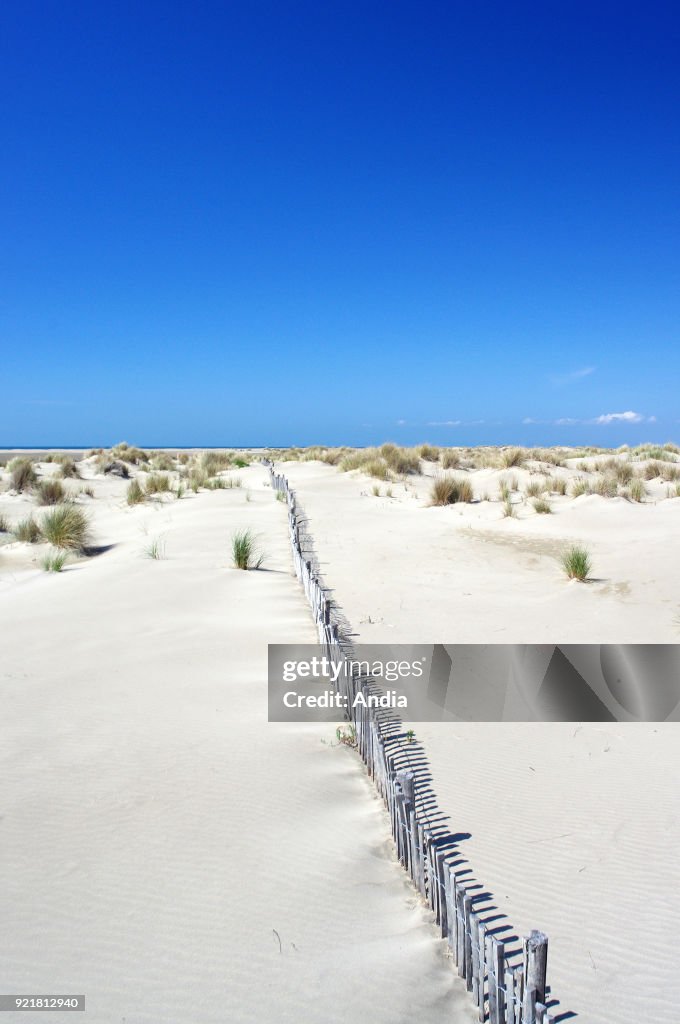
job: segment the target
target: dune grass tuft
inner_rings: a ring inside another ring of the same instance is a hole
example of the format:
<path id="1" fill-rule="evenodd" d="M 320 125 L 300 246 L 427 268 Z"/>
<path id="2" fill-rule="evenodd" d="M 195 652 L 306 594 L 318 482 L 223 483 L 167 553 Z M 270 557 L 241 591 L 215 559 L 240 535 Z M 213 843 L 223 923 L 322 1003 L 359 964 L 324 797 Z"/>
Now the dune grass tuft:
<path id="1" fill-rule="evenodd" d="M 154 538 L 145 550 L 145 555 L 152 560 L 163 560 L 166 556 L 165 542 L 163 538 Z"/>
<path id="2" fill-rule="evenodd" d="M 43 480 L 38 483 L 36 487 L 36 496 L 39 505 L 43 506 L 60 504 L 67 499 L 67 494 L 60 480 L 56 479 L 50 480 Z"/>
<path id="3" fill-rule="evenodd" d="M 552 508 L 550 502 L 543 498 L 537 498 L 533 503 L 533 507 L 538 514 L 552 514 Z"/>
<path id="4" fill-rule="evenodd" d="M 164 493 L 169 493 L 171 489 L 171 482 L 169 477 L 166 473 L 158 472 L 152 472 L 147 477 L 145 483 L 145 491 L 148 496 Z"/>
<path id="5" fill-rule="evenodd" d="M 453 469 L 458 468 L 461 464 L 461 456 L 459 451 L 455 449 L 444 449 L 441 454 L 441 462 L 443 469 Z"/>
<path id="6" fill-rule="evenodd" d="M 633 501 L 639 503 L 644 502 L 647 492 L 645 485 L 642 479 L 637 477 L 632 479 L 627 490 L 627 496 Z"/>
<path id="7" fill-rule="evenodd" d="M 4 514 L 0 514 L 0 533 L 10 533 L 10 528 L 9 522 Z"/>
<path id="8" fill-rule="evenodd" d="M 28 543 L 38 543 L 42 537 L 41 529 L 38 523 L 31 516 L 17 523 L 12 532 L 17 541 Z"/>
<path id="9" fill-rule="evenodd" d="M 243 570 L 254 570 L 260 568 L 264 560 L 264 555 L 256 553 L 256 540 L 252 532 L 248 529 L 237 532 L 232 536 L 232 551 L 233 563 L 236 568 Z"/>
<path id="10" fill-rule="evenodd" d="M 138 480 L 134 479 L 128 486 L 126 494 L 126 501 L 129 506 L 133 506 L 144 502 L 147 496 L 146 492 L 140 484 Z"/>
<path id="11" fill-rule="evenodd" d="M 546 488 L 546 481 L 542 478 L 540 479 L 533 480 L 528 483 L 525 492 L 528 497 L 539 498 Z"/>
<path id="12" fill-rule="evenodd" d="M 417 453 L 420 458 L 425 461 L 436 462 L 439 460 L 440 452 L 439 448 L 426 443 L 420 445 L 417 449 Z"/>
<path id="13" fill-rule="evenodd" d="M 583 581 L 588 579 L 592 566 L 590 555 L 587 549 L 578 545 L 574 545 L 564 552 L 561 559 L 563 568 L 568 578 Z"/>
<path id="14" fill-rule="evenodd" d="M 500 455 L 502 464 L 506 468 L 517 468 L 523 465 L 526 460 L 527 454 L 524 449 L 515 447 L 515 448 L 504 449 Z"/>
<path id="15" fill-rule="evenodd" d="M 46 554 L 41 561 L 41 566 L 45 571 L 58 573 L 62 571 L 67 560 L 68 555 L 66 551 L 58 551 Z"/>
<path id="16" fill-rule="evenodd" d="M 72 504 L 65 504 L 57 506 L 43 517 L 40 529 L 45 539 L 56 548 L 80 551 L 85 548 L 89 533 L 89 524 L 88 519 L 82 509 Z"/>
<path id="17" fill-rule="evenodd" d="M 79 478 L 80 474 L 77 465 L 72 457 L 63 455 L 55 457 L 55 462 L 59 463 L 60 467 L 59 473 L 61 478 L 65 479 L 69 478 L 74 479 Z"/>
<path id="18" fill-rule="evenodd" d="M 430 492 L 430 506 L 442 506 L 462 502 L 471 503 L 475 497 L 470 480 L 457 478 L 452 475 L 442 474 L 433 481 Z"/>
<path id="19" fill-rule="evenodd" d="M 33 487 L 37 481 L 37 475 L 30 460 L 25 458 L 15 458 L 9 463 L 8 468 L 10 473 L 11 487 L 18 492 L 21 493 Z"/>

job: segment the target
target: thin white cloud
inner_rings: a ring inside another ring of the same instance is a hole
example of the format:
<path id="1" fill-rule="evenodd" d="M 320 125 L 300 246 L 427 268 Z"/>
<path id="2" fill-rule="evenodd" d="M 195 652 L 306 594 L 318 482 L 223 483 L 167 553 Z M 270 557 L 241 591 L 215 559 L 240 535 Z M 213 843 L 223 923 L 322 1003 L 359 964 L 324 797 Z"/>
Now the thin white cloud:
<path id="1" fill-rule="evenodd" d="M 549 379 L 555 384 L 560 385 L 567 384 L 573 381 L 579 380 L 591 375 L 596 372 L 596 367 L 592 366 L 588 366 L 568 372 L 559 374 L 550 374 Z"/>
<path id="2" fill-rule="evenodd" d="M 645 418 L 642 414 L 630 410 L 625 412 L 615 413 L 609 413 L 603 414 L 595 418 L 592 422 L 596 424 L 605 425 L 615 422 L 636 423 L 644 422 Z"/>
<path id="3" fill-rule="evenodd" d="M 449 420 L 445 421 L 430 421 L 425 425 L 435 427 L 448 427 L 461 425 L 462 421 L 458 420 Z"/>
<path id="4" fill-rule="evenodd" d="M 401 426 L 402 426 L 406 425 L 407 421 L 404 419 L 399 419 L 396 421 L 396 425 Z"/>
<path id="5" fill-rule="evenodd" d="M 559 418 L 552 422 L 556 425 L 573 425 L 577 424 L 588 425 L 608 425 L 614 423 L 619 423 L 636 424 L 645 422 L 652 423 L 657 423 L 656 416 L 649 416 L 630 410 L 622 412 L 608 413 L 592 418 L 579 418 L 565 417 Z M 523 422 L 535 422 L 537 421 L 525 420 Z"/>

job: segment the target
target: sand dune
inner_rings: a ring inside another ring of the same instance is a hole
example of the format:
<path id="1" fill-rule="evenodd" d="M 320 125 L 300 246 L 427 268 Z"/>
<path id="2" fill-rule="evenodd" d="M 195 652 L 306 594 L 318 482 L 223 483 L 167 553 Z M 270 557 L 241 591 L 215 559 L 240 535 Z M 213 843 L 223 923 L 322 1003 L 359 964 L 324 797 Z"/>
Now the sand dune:
<path id="1" fill-rule="evenodd" d="M 537 926 L 550 935 L 549 980 L 561 1006 L 589 1024 L 637 1024 L 641 1020 L 676 1021 L 680 983 L 674 960 L 674 938 L 680 928 L 680 870 L 678 866 L 680 757 L 677 724 L 416 724 L 431 766 L 434 790 L 453 830 L 472 834 L 460 847 L 478 880 L 491 889 L 499 907 L 522 935 Z M 504 520 L 494 504 L 426 508 L 428 479 L 414 478 L 392 485 L 393 498 L 372 494 L 373 483 L 361 474 L 342 474 L 322 464 L 290 462 L 282 465 L 306 513 L 323 573 L 361 642 L 677 642 L 677 579 L 680 575 L 680 552 L 674 540 L 680 503 L 676 498 L 643 505 L 591 495 L 555 502 L 556 514 Z M 585 585 L 565 580 L 557 556 L 569 540 L 585 541 L 593 554 L 595 582 Z"/>
<path id="2" fill-rule="evenodd" d="M 282 1021 L 429 1021 L 473 1019 L 467 998 L 424 911 L 394 859 L 383 812 L 354 753 L 336 745 L 329 726 L 279 726 L 266 723 L 266 643 L 315 640 L 306 604 L 291 571 L 284 508 L 275 500 L 260 466 L 240 471 L 244 487 L 127 508 L 123 480 L 92 478 L 96 499 L 82 498 L 92 518 L 99 556 L 75 562 L 59 576 L 36 567 L 37 549 L 13 542 L 0 549 L 0 620 L 2 627 L 0 786 L 0 862 L 4 885 L 0 947 L 4 991 L 84 992 L 90 1022 Z M 255 529 L 267 554 L 266 571 L 245 573 L 230 568 L 229 536 L 244 525 Z M 31 507 L 28 498 L 4 494 L 0 509 L 15 520 Z M 163 539 L 166 557 L 158 562 L 143 556 L 152 538 Z"/>

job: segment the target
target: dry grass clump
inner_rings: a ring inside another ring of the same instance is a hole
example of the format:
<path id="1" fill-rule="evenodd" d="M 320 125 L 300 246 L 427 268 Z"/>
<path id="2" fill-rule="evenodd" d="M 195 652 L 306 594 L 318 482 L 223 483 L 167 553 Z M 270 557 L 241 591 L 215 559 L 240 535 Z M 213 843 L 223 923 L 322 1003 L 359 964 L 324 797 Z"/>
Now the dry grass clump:
<path id="1" fill-rule="evenodd" d="M 516 507 L 514 503 L 513 503 L 509 494 L 504 498 L 503 507 L 503 514 L 504 518 L 517 518 Z"/>
<path id="2" fill-rule="evenodd" d="M 197 464 L 199 469 L 205 473 L 206 478 L 212 477 L 216 476 L 219 472 L 228 468 L 235 462 L 231 453 L 224 451 L 206 451 L 201 454 Z"/>
<path id="3" fill-rule="evenodd" d="M 443 506 L 461 502 L 468 503 L 474 501 L 474 493 L 470 480 L 457 478 L 448 474 L 442 474 L 433 481 L 430 492 L 430 506 Z"/>
<path id="4" fill-rule="evenodd" d="M 236 568 L 243 570 L 259 569 L 264 561 L 264 555 L 256 553 L 256 540 L 253 534 L 250 530 L 237 531 L 232 537 L 232 551 L 233 563 Z"/>
<path id="5" fill-rule="evenodd" d="M 148 462 L 149 456 L 144 450 L 130 445 L 125 442 L 120 442 L 111 449 L 111 458 L 135 465 Z"/>
<path id="6" fill-rule="evenodd" d="M 568 480 L 563 477 L 551 476 L 546 478 L 545 484 L 545 488 L 548 493 L 555 493 L 561 495 L 566 495 L 567 492 Z"/>
<path id="7" fill-rule="evenodd" d="M 634 470 L 629 461 L 625 461 L 612 457 L 602 462 L 599 466 L 600 470 L 613 476 L 619 484 L 626 485 L 631 481 L 634 475 Z"/>
<path id="8" fill-rule="evenodd" d="M 17 493 L 22 493 L 35 485 L 38 479 L 32 463 L 28 458 L 18 457 L 11 460 L 8 465 L 8 469 L 10 474 L 11 486 Z"/>
<path id="9" fill-rule="evenodd" d="M 43 506 L 60 504 L 66 500 L 67 494 L 60 480 L 56 479 L 50 480 L 43 480 L 38 483 L 35 490 L 37 500 L 39 505 Z"/>
<path id="10" fill-rule="evenodd" d="M 142 503 L 146 500 L 147 496 L 146 492 L 140 484 L 138 480 L 134 479 L 128 486 L 126 494 L 126 501 L 129 506 L 133 506 Z"/>
<path id="11" fill-rule="evenodd" d="M 602 474 L 597 476 L 590 486 L 591 493 L 599 495 L 607 498 L 616 497 L 618 493 L 618 482 L 616 477 Z"/>
<path id="12" fill-rule="evenodd" d="M 533 503 L 533 507 L 538 514 L 552 514 L 552 508 L 549 501 L 545 499 L 541 498 L 537 498 Z"/>
<path id="13" fill-rule="evenodd" d="M 441 454 L 441 460 L 442 468 L 446 470 L 458 468 L 461 466 L 461 454 L 459 450 L 453 449 L 444 449 Z"/>
<path id="14" fill-rule="evenodd" d="M 680 477 L 680 466 L 666 462 L 653 461 L 647 464 L 644 470 L 644 479 L 651 480 L 658 478 L 666 482 L 677 481 Z"/>
<path id="15" fill-rule="evenodd" d="M 37 543 L 41 540 L 42 534 L 39 524 L 31 516 L 17 523 L 12 531 L 13 535 L 17 541 L 28 543 Z"/>
<path id="16" fill-rule="evenodd" d="M 367 459 L 366 450 L 356 450 L 349 453 L 343 457 L 339 464 L 339 468 L 341 472 L 349 472 L 362 469 Z"/>
<path id="17" fill-rule="evenodd" d="M 72 504 L 65 504 L 57 506 L 43 517 L 40 528 L 44 538 L 56 548 L 81 551 L 86 547 L 89 531 L 89 522 L 83 510 Z"/>
<path id="18" fill-rule="evenodd" d="M 390 480 L 390 472 L 400 476 L 410 473 L 420 473 L 420 460 L 417 453 L 409 449 L 403 449 L 395 444 L 388 442 L 376 450 L 374 446 L 369 449 L 359 449 L 352 452 L 345 452 L 340 460 L 338 467 L 342 473 L 350 473 L 353 469 L 358 469 L 379 480 Z"/>
<path id="19" fill-rule="evenodd" d="M 145 489 L 147 496 L 151 496 L 164 493 L 169 493 L 171 489 L 171 482 L 169 476 L 165 473 L 160 473 L 152 472 L 147 477 L 145 483 Z"/>
<path id="20" fill-rule="evenodd" d="M 151 466 L 154 471 L 167 472 L 173 471 L 175 468 L 175 463 L 172 457 L 168 453 L 162 452 L 153 452 L 151 459 Z"/>
<path id="21" fill-rule="evenodd" d="M 517 447 L 503 449 L 500 453 L 500 457 L 502 464 L 505 468 L 519 468 L 524 464 L 527 458 L 527 454 L 525 450 Z"/>
<path id="22" fill-rule="evenodd" d="M 376 457 L 368 460 L 363 467 L 364 472 L 373 478 L 385 481 L 390 479 L 390 474 L 388 464 L 381 457 Z"/>
<path id="23" fill-rule="evenodd" d="M 644 444 L 638 446 L 632 450 L 631 454 L 641 460 L 650 459 L 661 461 L 676 461 L 675 456 L 677 449 L 675 445 L 668 443 L 663 446 Z"/>
<path id="24" fill-rule="evenodd" d="M 576 545 L 569 548 L 562 556 L 562 566 L 567 576 L 571 579 L 576 579 L 580 581 L 584 581 L 588 579 L 592 566 L 590 555 L 588 551 L 583 547 Z"/>
<path id="25" fill-rule="evenodd" d="M 562 467 L 565 463 L 565 454 L 562 450 L 546 449 L 531 449 L 527 454 L 527 458 L 556 467 Z"/>
<path id="26" fill-rule="evenodd" d="M 420 459 L 431 462 L 436 462 L 439 460 L 440 452 L 439 448 L 426 443 L 419 445 L 416 451 Z"/>
<path id="27" fill-rule="evenodd" d="M 539 498 L 542 493 L 543 494 L 546 489 L 546 481 L 542 477 L 541 479 L 533 480 L 529 482 L 525 489 L 526 497 Z"/>
<path id="28" fill-rule="evenodd" d="M 217 478 L 207 480 L 204 486 L 210 490 L 217 490 L 241 488 L 242 484 L 242 481 L 240 477 L 215 477 Z"/>
<path id="29" fill-rule="evenodd" d="M 410 473 L 420 473 L 420 459 L 417 452 L 407 449 L 400 449 L 400 447 L 395 447 L 394 451 L 382 456 L 391 470 L 399 476 L 405 476 Z"/>
<path id="30" fill-rule="evenodd" d="M 329 449 L 325 450 L 319 457 L 319 460 L 330 466 L 337 466 L 345 456 L 349 450 L 343 447 L 344 448 Z"/>
<path id="31" fill-rule="evenodd" d="M 206 486 L 208 480 L 208 476 L 204 470 L 198 466 L 194 466 L 191 470 L 188 477 L 188 485 L 194 493 L 198 493 L 199 489 Z"/>
<path id="32" fill-rule="evenodd" d="M 129 479 L 130 475 L 129 467 L 127 463 L 118 459 L 111 459 L 105 452 L 102 456 L 98 456 L 96 465 L 99 471 L 106 475 L 118 476 L 122 479 Z"/>
<path id="33" fill-rule="evenodd" d="M 592 493 L 589 481 L 584 476 L 579 476 L 572 481 L 571 488 L 571 497 L 577 497 L 586 494 Z"/>
<path id="34" fill-rule="evenodd" d="M 642 479 L 636 477 L 631 481 L 629 486 L 624 493 L 624 496 L 635 502 L 640 503 L 644 502 L 647 495 L 647 490 Z"/>
<path id="35" fill-rule="evenodd" d="M 10 533 L 10 527 L 9 522 L 7 518 L 4 514 L 0 514 L 0 533 Z"/>
<path id="36" fill-rule="evenodd" d="M 62 479 L 77 479 L 80 475 L 77 465 L 72 457 L 64 455 L 56 456 L 54 461 L 60 465 L 59 474 Z"/>

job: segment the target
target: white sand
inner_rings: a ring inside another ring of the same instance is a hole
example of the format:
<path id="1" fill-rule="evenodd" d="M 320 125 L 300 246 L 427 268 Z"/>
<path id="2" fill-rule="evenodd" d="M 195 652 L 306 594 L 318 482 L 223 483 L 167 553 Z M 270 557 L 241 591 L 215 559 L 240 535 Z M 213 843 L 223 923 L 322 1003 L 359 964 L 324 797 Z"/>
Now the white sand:
<path id="1" fill-rule="evenodd" d="M 0 950 L 3 992 L 86 993 L 88 1021 L 136 1024 L 197 1021 L 386 1022 L 473 1020 L 469 1002 L 423 909 L 392 854 L 385 815 L 354 753 L 332 744 L 333 727 L 269 725 L 266 720 L 266 643 L 316 640 L 304 598 L 291 572 L 284 507 L 273 499 L 261 467 L 239 471 L 244 487 L 127 509 L 122 480 L 95 478 L 96 499 L 78 499 L 91 510 L 96 544 L 115 546 L 94 558 L 78 562 L 57 576 L 35 566 L 42 549 L 14 543 L 0 547 L 0 620 L 2 624 L 0 786 L 0 871 L 2 875 Z M 229 538 L 234 529 L 248 525 L 261 535 L 268 572 L 242 573 L 230 567 Z M 27 498 L 2 494 L 0 508 L 14 522 L 33 507 Z M 155 562 L 142 554 L 154 537 L 165 542 L 166 559 Z"/>
<path id="2" fill-rule="evenodd" d="M 455 831 L 472 833 L 461 849 L 478 880 L 493 891 L 498 906 L 522 935 L 537 926 L 550 934 L 549 979 L 562 1011 L 573 1010 L 585 1024 L 638 1024 L 642 1021 L 676 1022 L 680 996 L 674 941 L 680 932 L 680 727 L 676 725 L 471 724 L 441 725 L 419 723 L 415 727 L 431 764 L 434 790 Z M 309 519 L 323 574 L 362 642 L 650 643 L 678 641 L 680 547 L 677 543 L 680 498 L 641 505 L 594 495 L 553 500 L 555 515 L 539 516 L 522 507 L 519 519 L 503 519 L 499 503 L 426 508 L 429 479 L 392 484 L 394 498 L 372 495 L 374 482 L 361 474 L 342 474 L 322 463 L 282 463 Z M 585 585 L 565 580 L 557 559 L 566 541 L 585 542 L 593 556 L 595 582 Z M 525 471 L 473 473 L 476 488 L 496 493 L 499 477 L 529 478 Z"/>

